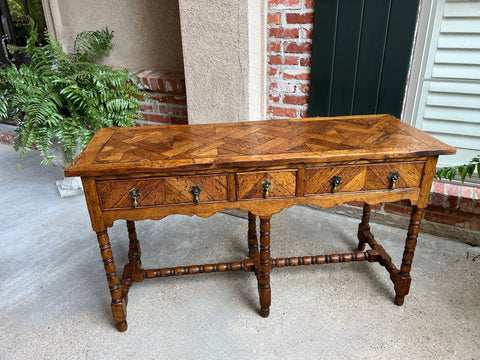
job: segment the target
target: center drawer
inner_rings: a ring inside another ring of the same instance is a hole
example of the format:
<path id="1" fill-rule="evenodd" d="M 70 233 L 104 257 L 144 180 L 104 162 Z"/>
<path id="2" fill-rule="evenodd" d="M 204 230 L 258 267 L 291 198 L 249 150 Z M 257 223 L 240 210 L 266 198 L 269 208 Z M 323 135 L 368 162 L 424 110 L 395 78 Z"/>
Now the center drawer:
<path id="1" fill-rule="evenodd" d="M 96 185 L 100 200 L 102 209 L 112 209 L 155 206 L 178 204 L 188 204 L 208 202 L 216 202 L 227 201 L 228 197 L 227 174 L 221 174 L 219 175 L 181 176 L 177 177 L 159 177 L 143 178 L 120 180 L 113 180 L 97 181 Z"/>
<path id="2" fill-rule="evenodd" d="M 288 170 L 282 170 L 280 171 L 251 172 L 239 173 L 236 174 L 237 194 L 237 200 L 254 199 L 288 197 L 296 196 L 296 171 Z"/>

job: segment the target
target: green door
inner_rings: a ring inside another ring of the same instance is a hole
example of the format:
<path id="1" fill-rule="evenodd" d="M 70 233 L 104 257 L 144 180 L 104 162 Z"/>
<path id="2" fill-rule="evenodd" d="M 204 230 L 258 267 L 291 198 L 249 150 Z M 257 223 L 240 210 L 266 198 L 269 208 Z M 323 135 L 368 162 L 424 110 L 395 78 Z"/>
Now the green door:
<path id="1" fill-rule="evenodd" d="M 389 113 L 400 118 L 401 113 L 419 5 L 419 0 L 315 0 L 315 8 L 309 116 L 333 116 L 363 114 Z"/>

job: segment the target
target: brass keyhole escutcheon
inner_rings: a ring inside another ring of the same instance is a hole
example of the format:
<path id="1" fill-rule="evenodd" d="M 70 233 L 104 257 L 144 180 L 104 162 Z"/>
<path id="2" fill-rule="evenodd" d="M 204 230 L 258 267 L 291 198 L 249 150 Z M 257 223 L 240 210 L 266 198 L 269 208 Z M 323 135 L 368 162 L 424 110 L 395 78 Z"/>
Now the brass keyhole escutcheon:
<path id="1" fill-rule="evenodd" d="M 269 190 L 272 188 L 273 184 L 269 179 L 267 179 L 261 183 L 261 187 L 264 191 L 264 197 L 265 199 L 269 198 L 270 194 L 269 195 Z"/>
<path id="2" fill-rule="evenodd" d="M 130 197 L 133 201 L 133 206 L 136 207 L 138 206 L 138 199 L 141 195 L 140 190 L 136 188 L 133 188 L 128 191 L 129 198 Z"/>
<path id="3" fill-rule="evenodd" d="M 331 185 L 332 189 L 332 193 L 333 193 L 337 192 L 337 188 L 340 184 L 342 181 L 340 176 L 334 175 L 329 181 Z"/>
<path id="4" fill-rule="evenodd" d="M 198 185 L 192 185 L 190 188 L 189 192 L 191 192 L 193 194 L 194 198 L 194 203 L 197 204 L 198 204 L 200 200 L 199 201 L 199 196 L 202 190 L 200 186 Z"/>
<path id="5" fill-rule="evenodd" d="M 397 182 L 400 176 L 398 172 L 396 170 L 395 172 L 391 172 L 387 177 L 390 183 L 390 188 L 391 190 L 395 190 L 396 186 L 396 182 Z"/>

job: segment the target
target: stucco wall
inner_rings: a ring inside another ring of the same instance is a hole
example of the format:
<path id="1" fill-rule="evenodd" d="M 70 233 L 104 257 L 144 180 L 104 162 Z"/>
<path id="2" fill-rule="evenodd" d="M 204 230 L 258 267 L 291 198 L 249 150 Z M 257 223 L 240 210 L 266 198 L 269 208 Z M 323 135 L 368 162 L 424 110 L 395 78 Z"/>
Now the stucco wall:
<path id="1" fill-rule="evenodd" d="M 207 2 L 201 1 L 179 0 L 181 11 L 181 17 L 184 59 L 190 123 L 246 121 L 247 115 L 247 94 L 245 90 L 248 79 L 248 36 L 247 1 L 237 1 L 211 0 Z"/>
<path id="2" fill-rule="evenodd" d="M 264 59 L 265 0 L 251 0 L 217 0 L 201 1 L 179 0 L 180 8 L 182 39 L 188 105 L 189 123 L 213 123 L 258 120 L 264 117 L 264 94 L 263 87 L 265 82 Z"/>
<path id="3" fill-rule="evenodd" d="M 45 15 L 49 21 L 49 30 L 53 31 L 58 39 L 67 50 L 71 50 L 76 35 L 81 31 L 98 29 L 108 26 L 109 29 L 114 31 L 114 39 L 115 47 L 112 54 L 103 62 L 111 66 L 133 69 L 143 69 L 169 71 L 183 71 L 183 61 L 181 39 L 179 9 L 177 0 L 81 0 L 44 0 L 44 6 L 49 13 Z"/>

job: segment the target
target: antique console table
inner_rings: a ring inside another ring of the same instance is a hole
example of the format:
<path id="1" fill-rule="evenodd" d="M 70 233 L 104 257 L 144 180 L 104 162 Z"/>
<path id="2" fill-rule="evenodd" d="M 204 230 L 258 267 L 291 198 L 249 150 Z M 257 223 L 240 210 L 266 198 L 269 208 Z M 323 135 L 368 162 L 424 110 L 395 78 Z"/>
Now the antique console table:
<path id="1" fill-rule="evenodd" d="M 427 204 L 438 155 L 455 153 L 455 149 L 389 115 L 274 120 L 243 123 L 122 128 L 104 128 L 97 133 L 86 148 L 65 171 L 65 176 L 81 176 L 93 229 L 97 235 L 111 296 L 113 317 L 119 331 L 127 330 L 126 311 L 129 289 L 133 283 L 148 278 L 240 270 L 255 272 L 258 283 L 261 316 L 268 317 L 271 300 L 270 271 L 277 267 L 359 261 L 377 262 L 389 271 L 396 295 L 393 303 L 402 305 L 410 287 L 410 271 L 423 211 Z M 142 268 L 140 245 L 136 234 L 134 220 L 161 219 L 172 214 L 210 216 L 220 211 L 234 208 L 248 211 L 248 258 L 236 262 L 149 269 Z M 323 207 L 330 207 L 351 201 L 364 201 L 363 217 L 358 229 L 358 250 L 352 253 L 282 258 L 270 258 L 270 220 L 272 215 L 288 207 L 299 204 L 311 204 Z M 407 198 L 413 206 L 401 267 L 397 268 L 384 248 L 376 241 L 369 228 L 370 205 L 385 202 L 392 202 Z M 118 219 L 126 220 L 129 238 L 128 262 L 124 268 L 122 277 L 118 278 L 107 230 Z M 258 240 L 256 221 L 257 215 L 260 219 L 260 235 Z M 371 248 L 364 252 L 365 243 Z"/>

